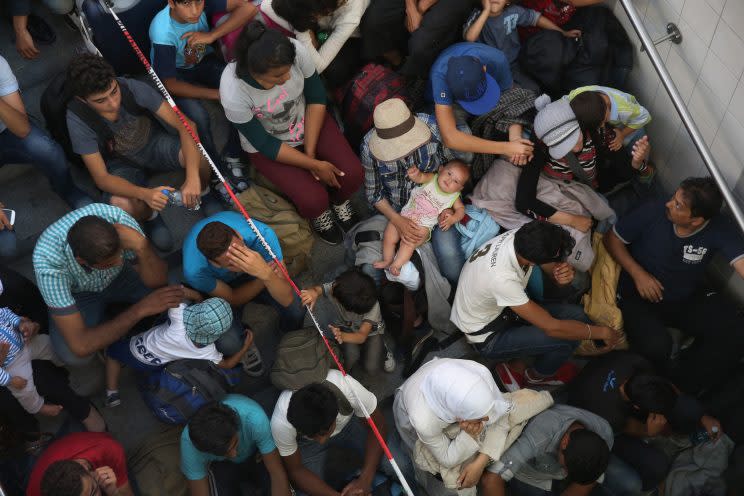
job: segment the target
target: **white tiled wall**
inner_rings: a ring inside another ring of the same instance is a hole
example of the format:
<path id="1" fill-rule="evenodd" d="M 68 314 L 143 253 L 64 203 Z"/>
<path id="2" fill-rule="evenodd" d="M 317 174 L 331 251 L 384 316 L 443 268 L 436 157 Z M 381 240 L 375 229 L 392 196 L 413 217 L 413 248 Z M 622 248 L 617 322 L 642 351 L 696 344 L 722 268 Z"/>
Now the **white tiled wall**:
<path id="1" fill-rule="evenodd" d="M 744 0 L 632 0 L 652 38 L 656 39 L 666 34 L 666 23 L 673 22 L 679 26 L 684 38 L 679 46 L 667 41 L 657 48 L 680 93 L 684 99 L 728 184 L 735 194 L 740 206 L 744 205 Z M 681 180 L 691 175 L 707 175 L 707 171 L 700 157 L 647 56 L 639 51 L 640 44 L 619 0 L 606 0 L 636 45 L 636 60 L 629 84 L 632 91 L 654 117 L 648 129 L 653 147 L 653 158 L 659 169 L 659 178 L 666 191 L 672 191 Z M 732 275 L 726 264 L 716 264 L 716 274 L 730 282 L 729 286 L 744 300 L 744 285 L 738 277 Z"/>

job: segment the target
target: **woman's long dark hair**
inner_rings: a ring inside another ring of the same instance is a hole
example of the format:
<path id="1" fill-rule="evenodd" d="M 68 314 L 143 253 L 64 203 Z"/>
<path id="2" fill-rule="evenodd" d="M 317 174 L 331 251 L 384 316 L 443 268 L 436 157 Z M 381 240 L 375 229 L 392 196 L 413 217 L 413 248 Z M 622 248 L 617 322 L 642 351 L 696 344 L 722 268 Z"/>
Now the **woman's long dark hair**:
<path id="1" fill-rule="evenodd" d="M 238 38 L 235 51 L 236 55 L 236 76 L 243 78 L 253 75 L 261 75 L 267 73 L 270 69 L 293 65 L 296 55 L 295 46 L 287 37 L 275 30 L 269 29 L 259 21 L 253 21 L 245 27 Z"/>
<path id="2" fill-rule="evenodd" d="M 317 31 L 319 27 L 317 22 L 319 18 L 329 15 L 337 9 L 343 3 L 338 0 L 273 0 L 272 5 L 275 12 L 289 23 L 295 31 L 302 32 L 310 30 Z"/>

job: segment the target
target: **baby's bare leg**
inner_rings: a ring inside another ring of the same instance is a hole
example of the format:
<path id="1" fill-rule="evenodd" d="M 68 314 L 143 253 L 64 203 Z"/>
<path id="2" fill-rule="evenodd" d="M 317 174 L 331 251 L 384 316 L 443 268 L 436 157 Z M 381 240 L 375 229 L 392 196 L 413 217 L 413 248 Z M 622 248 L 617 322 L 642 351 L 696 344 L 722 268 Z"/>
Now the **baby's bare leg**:
<path id="1" fill-rule="evenodd" d="M 389 267 L 395 256 L 395 249 L 397 244 L 401 239 L 396 227 L 394 226 L 392 222 L 388 222 L 388 223 L 383 234 L 382 246 L 383 252 L 383 260 L 374 263 L 373 266 L 378 269 L 384 269 Z"/>
<path id="2" fill-rule="evenodd" d="M 390 265 L 388 269 L 392 274 L 396 276 L 400 275 L 400 269 L 409 261 L 412 256 L 414 251 L 418 245 L 410 244 L 404 241 L 401 241 L 399 248 L 394 260 Z"/>

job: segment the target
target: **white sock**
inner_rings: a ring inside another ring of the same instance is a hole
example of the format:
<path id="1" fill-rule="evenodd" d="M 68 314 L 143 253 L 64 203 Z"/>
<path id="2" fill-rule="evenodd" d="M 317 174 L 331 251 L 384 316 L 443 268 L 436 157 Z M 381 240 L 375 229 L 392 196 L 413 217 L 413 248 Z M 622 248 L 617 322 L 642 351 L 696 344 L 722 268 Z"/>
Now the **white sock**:
<path id="1" fill-rule="evenodd" d="M 108 397 L 114 394 L 118 394 L 119 392 L 119 390 L 118 389 L 112 390 L 106 389 L 106 396 Z"/>

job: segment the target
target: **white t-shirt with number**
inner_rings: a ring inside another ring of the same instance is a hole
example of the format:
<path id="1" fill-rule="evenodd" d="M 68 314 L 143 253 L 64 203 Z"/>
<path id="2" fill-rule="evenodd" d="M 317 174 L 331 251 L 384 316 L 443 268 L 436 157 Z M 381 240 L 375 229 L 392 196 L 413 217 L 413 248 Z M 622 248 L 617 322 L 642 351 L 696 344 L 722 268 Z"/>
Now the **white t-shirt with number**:
<path id="1" fill-rule="evenodd" d="M 336 425 L 332 437 L 340 433 L 347 424 L 352 420 L 353 416 L 364 417 L 364 411 L 361 407 L 362 403 L 370 415 L 377 408 L 377 397 L 349 375 L 345 381 L 339 370 L 329 370 L 326 380 L 336 386 L 348 400 L 355 414 L 346 416 L 339 413 L 336 419 Z M 280 394 L 271 419 L 271 429 L 274 440 L 281 456 L 289 456 L 295 453 L 298 448 L 297 439 L 298 433 L 286 417 L 290 400 L 294 391 L 286 390 Z"/>
<path id="2" fill-rule="evenodd" d="M 488 241 L 472 254 L 463 267 L 451 314 L 451 320 L 459 329 L 465 333 L 470 343 L 483 343 L 491 333 L 472 335 L 497 318 L 505 308 L 526 304 L 530 300 L 525 291 L 532 269 L 531 265 L 526 271 L 518 263 L 514 245 L 515 229 Z"/>

